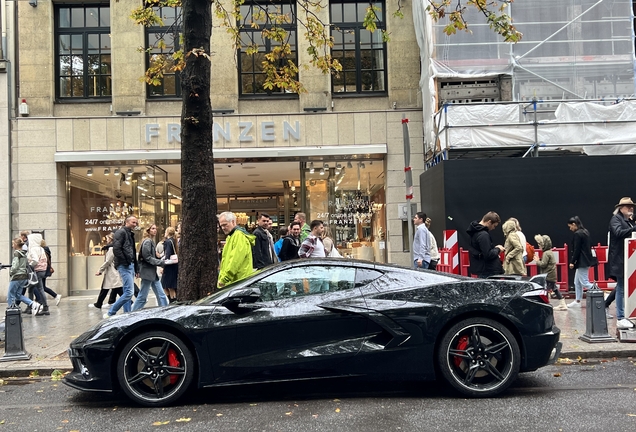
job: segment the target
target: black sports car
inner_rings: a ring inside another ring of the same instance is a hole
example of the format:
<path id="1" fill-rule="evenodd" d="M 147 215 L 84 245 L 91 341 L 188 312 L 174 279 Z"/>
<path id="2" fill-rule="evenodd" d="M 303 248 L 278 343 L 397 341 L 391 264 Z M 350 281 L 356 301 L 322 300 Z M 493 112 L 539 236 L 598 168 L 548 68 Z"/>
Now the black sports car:
<path id="1" fill-rule="evenodd" d="M 271 266 L 208 297 L 193 303 L 173 305 L 114 316 L 93 327 L 71 343 L 69 353 L 74 369 L 63 381 L 71 387 L 89 391 L 112 391 L 120 389 L 134 401 L 146 406 L 162 406 L 177 401 L 195 382 L 198 387 L 222 386 L 249 383 L 359 376 L 406 380 L 431 380 L 440 375 L 458 391 L 469 396 L 494 396 L 506 390 L 520 372 L 536 370 L 554 360 L 560 349 L 559 330 L 554 324 L 553 311 L 541 286 L 532 281 L 486 280 L 365 262 L 329 258 L 291 261 Z"/>

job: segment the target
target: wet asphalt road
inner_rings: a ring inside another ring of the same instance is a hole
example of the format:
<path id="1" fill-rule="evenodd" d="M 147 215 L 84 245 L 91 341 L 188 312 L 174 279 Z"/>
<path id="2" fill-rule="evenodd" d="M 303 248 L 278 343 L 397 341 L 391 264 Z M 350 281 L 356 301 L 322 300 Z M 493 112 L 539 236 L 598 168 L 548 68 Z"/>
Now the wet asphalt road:
<path id="1" fill-rule="evenodd" d="M 249 386 L 210 390 L 194 391 L 178 406 L 166 408 L 141 408 L 130 403 L 123 396 L 79 392 L 49 378 L 5 380 L 0 387 L 0 431 L 158 431 L 167 430 L 208 431 L 445 431 L 636 431 L 636 361 L 622 359 L 613 361 L 568 365 L 553 365 L 522 376 L 502 398 L 470 400 L 454 396 L 442 386 L 434 383 L 422 384 L 352 382 L 338 383 L 330 382 Z"/>

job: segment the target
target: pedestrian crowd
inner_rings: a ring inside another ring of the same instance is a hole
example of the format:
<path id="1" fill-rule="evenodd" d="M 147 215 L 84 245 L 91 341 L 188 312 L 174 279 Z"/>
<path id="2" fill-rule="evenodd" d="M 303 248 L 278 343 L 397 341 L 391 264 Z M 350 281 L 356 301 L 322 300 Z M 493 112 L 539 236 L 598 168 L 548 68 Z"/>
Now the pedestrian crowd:
<path id="1" fill-rule="evenodd" d="M 583 224 L 579 216 L 572 216 L 567 221 L 567 225 L 572 234 L 572 246 L 569 261 L 569 269 L 574 270 L 575 299 L 567 305 L 556 284 L 557 278 L 556 259 L 552 251 L 552 242 L 550 236 L 538 233 L 534 238 L 541 253 L 536 252 L 533 246 L 528 243 L 517 218 L 510 218 L 501 225 L 505 240 L 504 245 L 495 245 L 489 233 L 501 224 L 501 219 L 496 212 L 487 212 L 479 221 L 472 221 L 466 231 L 471 239 L 468 248 L 470 264 L 469 273 L 481 278 L 495 277 L 501 275 L 527 276 L 526 265 L 532 261 L 538 266 L 539 273 L 546 273 L 546 288 L 560 301 L 555 310 L 565 311 L 580 308 L 584 290 L 592 288 L 589 278 L 589 269 L 598 265 L 598 260 L 591 245 L 590 234 Z M 625 317 L 624 306 L 625 287 L 624 282 L 624 241 L 636 231 L 636 223 L 633 218 L 635 204 L 630 197 L 623 197 L 616 206 L 609 222 L 609 251 L 608 255 L 609 273 L 608 277 L 617 283 L 605 302 L 607 318 L 612 318 L 608 309 L 612 302 L 616 299 L 616 316 L 618 328 L 631 328 L 635 325 Z M 421 228 L 421 216 L 419 212 L 414 219 L 417 229 L 414 241 L 414 266 L 418 268 L 427 268 L 430 260 L 430 238 L 434 239 L 427 230 Z"/>
<path id="2" fill-rule="evenodd" d="M 341 257 L 330 231 L 321 220 L 314 220 L 307 224 L 305 213 L 296 213 L 294 220 L 286 227 L 280 227 L 276 241 L 271 233 L 272 219 L 267 213 L 260 213 L 257 220 L 257 226 L 251 234 L 243 227 L 237 224 L 236 215 L 230 211 L 221 213 L 218 217 L 220 228 L 226 236 L 225 244 L 222 249 L 218 281 L 218 287 L 222 288 L 272 264 L 299 258 L 334 257 Z"/>

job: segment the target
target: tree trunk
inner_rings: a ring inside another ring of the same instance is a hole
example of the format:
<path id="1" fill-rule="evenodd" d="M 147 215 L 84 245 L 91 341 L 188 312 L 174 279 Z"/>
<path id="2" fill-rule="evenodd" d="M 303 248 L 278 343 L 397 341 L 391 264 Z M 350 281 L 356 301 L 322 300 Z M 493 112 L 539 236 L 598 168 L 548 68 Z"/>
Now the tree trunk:
<path id="1" fill-rule="evenodd" d="M 179 300 L 196 300 L 214 291 L 217 283 L 218 269 L 217 228 L 217 206 L 214 167 L 212 132 L 213 124 L 210 95 L 210 44 L 212 20 L 211 11 L 211 4 L 209 0 L 182 0 L 182 9 L 184 40 L 185 67 L 181 75 L 181 86 L 183 102 L 181 120 L 181 156 L 183 200 L 182 205 L 181 247 L 179 251 L 179 281 L 177 293 Z M 200 50 L 206 55 L 195 55 L 194 51 Z"/>

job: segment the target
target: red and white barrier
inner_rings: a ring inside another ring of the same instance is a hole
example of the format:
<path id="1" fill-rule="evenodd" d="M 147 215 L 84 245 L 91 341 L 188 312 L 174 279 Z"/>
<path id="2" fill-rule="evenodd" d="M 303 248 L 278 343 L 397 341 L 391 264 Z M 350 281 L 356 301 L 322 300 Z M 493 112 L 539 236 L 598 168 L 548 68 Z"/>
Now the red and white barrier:
<path id="1" fill-rule="evenodd" d="M 625 288 L 624 286 L 625 293 L 624 297 L 625 303 L 625 318 L 636 318 L 636 238 L 625 239 L 624 262 L 624 274 Z"/>
<path id="2" fill-rule="evenodd" d="M 450 252 L 450 263 L 451 269 L 450 273 L 456 274 L 460 274 L 460 255 L 457 232 L 456 230 L 443 230 L 444 240 L 444 249 L 448 249 Z"/>

